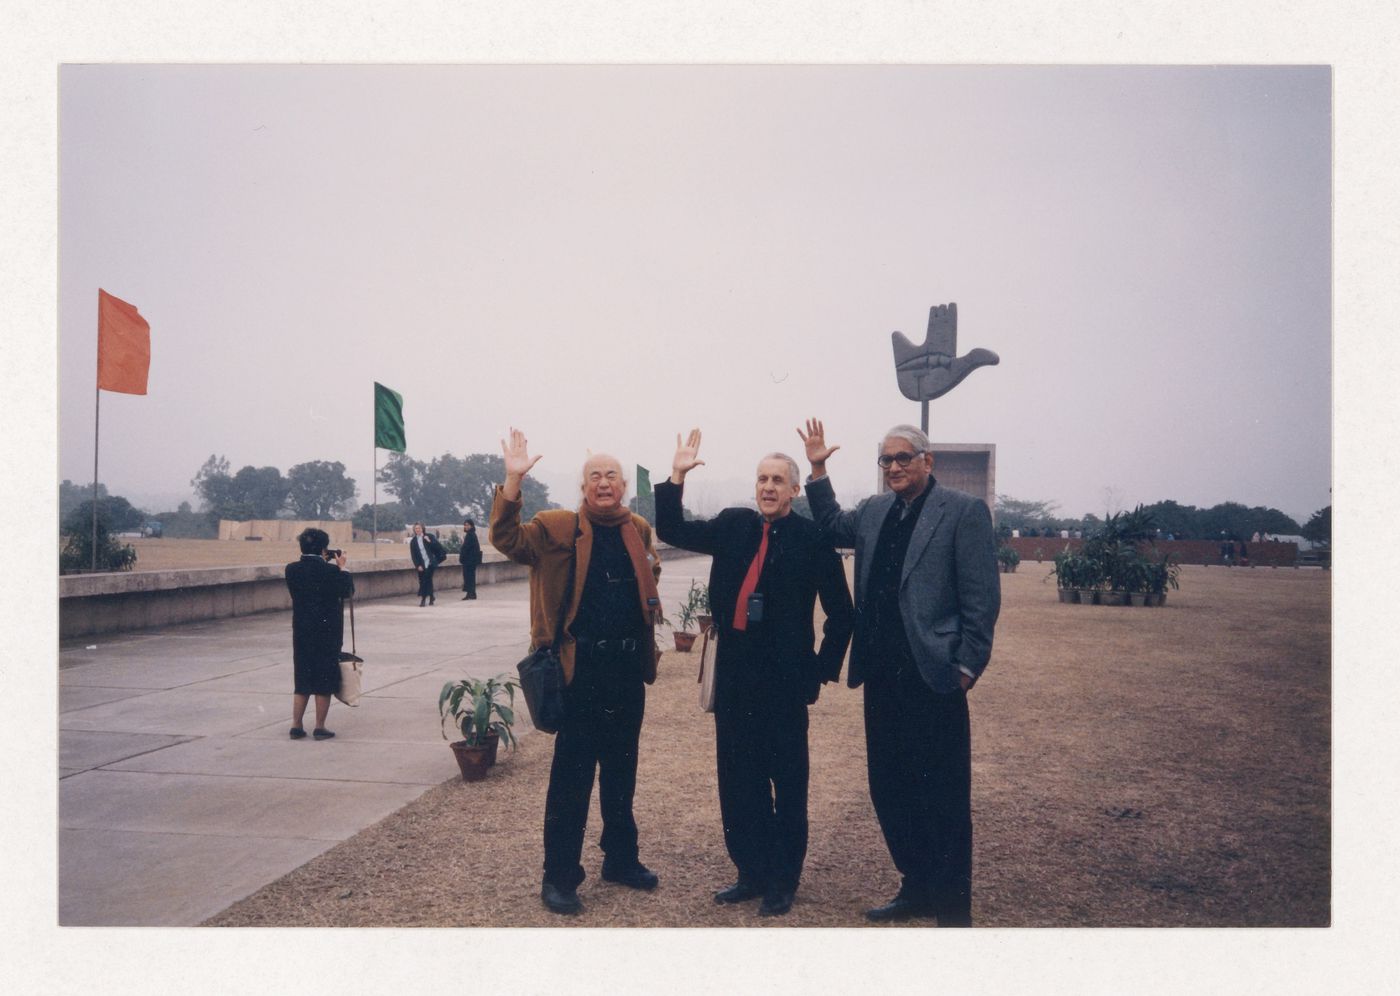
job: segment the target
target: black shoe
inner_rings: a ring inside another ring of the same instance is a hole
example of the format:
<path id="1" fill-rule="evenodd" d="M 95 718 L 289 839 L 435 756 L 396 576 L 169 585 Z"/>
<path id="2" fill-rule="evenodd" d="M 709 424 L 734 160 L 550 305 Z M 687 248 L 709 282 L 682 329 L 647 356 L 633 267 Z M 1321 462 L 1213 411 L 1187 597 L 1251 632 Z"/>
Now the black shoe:
<path id="1" fill-rule="evenodd" d="M 429 600 L 429 604 L 431 605 L 435 605 L 435 596 L 430 596 Z"/>
<path id="2" fill-rule="evenodd" d="M 468 600 L 472 597 L 471 596 L 467 594 L 462 595 L 462 600 Z"/>
<path id="3" fill-rule="evenodd" d="M 723 904 L 729 904 L 745 902 L 763 895 L 765 890 L 751 882 L 741 878 L 738 882 L 716 893 L 714 897 L 716 903 Z"/>
<path id="4" fill-rule="evenodd" d="M 887 904 L 867 910 L 866 915 L 867 919 L 874 922 L 887 922 L 904 920 L 917 917 L 932 917 L 936 915 L 933 905 L 925 901 L 920 901 L 898 895 Z"/>
<path id="5" fill-rule="evenodd" d="M 312 732 L 313 738 L 317 740 L 325 740 L 335 737 L 335 733 L 325 728 L 315 728 Z"/>
<path id="6" fill-rule="evenodd" d="M 420 607 L 426 607 L 426 597 L 420 597 Z"/>
<path id="7" fill-rule="evenodd" d="M 601 877 L 606 881 L 622 885 L 630 888 L 647 891 L 654 889 L 659 883 L 658 876 L 640 863 L 621 871 L 604 866 Z"/>
<path id="8" fill-rule="evenodd" d="M 289 733 L 289 738 L 293 740 L 303 739 L 307 736 L 306 731 L 300 726 L 290 728 Z"/>
<path id="9" fill-rule="evenodd" d="M 794 892 L 785 890 L 773 890 L 765 894 L 758 910 L 758 916 L 768 917 L 784 915 L 790 911 L 794 902 L 795 896 Z"/>
<path id="10" fill-rule="evenodd" d="M 545 907 L 554 913 L 564 915 L 573 915 L 579 913 L 583 910 L 583 905 L 577 895 L 575 890 L 565 890 L 548 883 L 543 883 L 540 896 Z"/>

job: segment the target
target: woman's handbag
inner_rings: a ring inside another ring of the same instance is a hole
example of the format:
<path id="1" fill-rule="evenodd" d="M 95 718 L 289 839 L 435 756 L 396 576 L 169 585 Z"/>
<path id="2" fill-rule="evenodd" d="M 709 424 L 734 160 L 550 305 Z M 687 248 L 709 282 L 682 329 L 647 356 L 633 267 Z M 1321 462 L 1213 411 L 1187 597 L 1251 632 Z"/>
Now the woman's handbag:
<path id="1" fill-rule="evenodd" d="M 356 707 L 362 692 L 362 662 L 357 658 L 353 660 L 340 660 L 341 681 L 339 689 L 334 696 L 348 706 Z"/>
<path id="2" fill-rule="evenodd" d="M 557 733 L 563 722 L 565 713 L 564 692 L 565 683 L 559 651 L 565 614 L 571 601 L 574 573 L 571 565 L 565 596 L 559 612 L 554 642 L 549 646 L 535 649 L 517 664 L 519 682 L 535 729 L 548 734 Z M 575 551 L 578 524 L 576 516 L 575 531 Z"/>
<path id="3" fill-rule="evenodd" d="M 702 710 L 707 713 L 714 713 L 715 689 L 715 667 L 717 652 L 718 635 L 714 626 L 705 629 L 702 639 L 699 674 L 697 680 L 700 686 L 699 699 Z"/>
<path id="4" fill-rule="evenodd" d="M 356 707 L 362 692 L 362 667 L 363 659 L 355 653 L 353 600 L 347 600 L 349 606 L 352 637 L 352 652 L 341 651 L 339 655 L 339 664 L 341 675 L 340 688 L 334 696 L 348 706 Z"/>

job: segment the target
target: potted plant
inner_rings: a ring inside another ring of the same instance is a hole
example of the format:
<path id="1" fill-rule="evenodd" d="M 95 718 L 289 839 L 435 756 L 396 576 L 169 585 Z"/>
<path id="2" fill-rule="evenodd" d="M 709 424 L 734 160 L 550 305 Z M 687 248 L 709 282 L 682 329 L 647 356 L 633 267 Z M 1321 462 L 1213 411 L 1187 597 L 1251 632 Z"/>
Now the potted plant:
<path id="1" fill-rule="evenodd" d="M 711 610 L 708 585 L 692 579 L 688 598 L 693 605 L 700 633 L 706 633 L 713 625 L 713 618 Z"/>
<path id="2" fill-rule="evenodd" d="M 681 628 L 673 631 L 676 651 L 689 653 L 698 634 L 689 631 L 696 622 L 696 613 L 692 605 L 692 600 L 688 598 L 678 604 L 678 616 Z"/>
<path id="3" fill-rule="evenodd" d="M 999 562 L 1002 573 L 1014 573 L 1021 559 L 1019 553 L 1012 547 L 1008 545 L 1002 545 L 997 552 L 997 558 Z"/>
<path id="4" fill-rule="evenodd" d="M 1077 601 L 1076 582 L 1076 555 L 1067 548 L 1055 555 L 1053 568 L 1050 575 L 1056 578 L 1059 599 L 1060 603 L 1072 603 Z"/>
<path id="5" fill-rule="evenodd" d="M 1171 562 L 1170 554 L 1165 554 L 1160 561 L 1147 563 L 1147 581 L 1148 599 L 1146 605 L 1164 606 L 1167 588 L 1179 589 L 1180 566 Z"/>
<path id="6" fill-rule="evenodd" d="M 438 700 L 443 738 L 447 739 L 446 727 L 449 716 L 455 729 L 460 729 L 464 739 L 450 743 L 465 782 L 484 779 L 488 770 L 495 762 L 499 743 L 503 739 L 510 750 L 517 743 L 512 731 L 514 721 L 513 698 L 518 685 L 504 674 L 485 679 L 467 678 L 444 684 Z"/>

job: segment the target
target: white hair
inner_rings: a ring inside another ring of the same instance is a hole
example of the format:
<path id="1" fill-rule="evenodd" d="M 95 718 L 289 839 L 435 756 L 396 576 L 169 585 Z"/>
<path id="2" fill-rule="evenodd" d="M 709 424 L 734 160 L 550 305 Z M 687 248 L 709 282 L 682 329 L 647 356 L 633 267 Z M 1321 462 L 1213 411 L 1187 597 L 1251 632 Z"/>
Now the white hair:
<path id="1" fill-rule="evenodd" d="M 587 470 L 589 463 L 599 460 L 609 460 L 617 465 L 624 487 L 630 483 L 620 460 L 610 454 L 604 453 L 590 453 L 580 470 L 580 489 L 587 483 Z"/>
<path id="2" fill-rule="evenodd" d="M 801 479 L 798 465 L 792 457 L 784 453 L 775 451 L 767 454 L 760 459 L 759 465 L 768 460 L 776 460 L 785 462 L 788 466 L 790 477 L 789 483 L 794 484 L 800 484 Z"/>
<path id="3" fill-rule="evenodd" d="M 925 454 L 933 452 L 931 442 L 926 434 L 917 427 L 907 424 L 900 424 L 887 431 L 882 441 L 892 438 L 900 438 L 910 443 L 917 454 Z"/>

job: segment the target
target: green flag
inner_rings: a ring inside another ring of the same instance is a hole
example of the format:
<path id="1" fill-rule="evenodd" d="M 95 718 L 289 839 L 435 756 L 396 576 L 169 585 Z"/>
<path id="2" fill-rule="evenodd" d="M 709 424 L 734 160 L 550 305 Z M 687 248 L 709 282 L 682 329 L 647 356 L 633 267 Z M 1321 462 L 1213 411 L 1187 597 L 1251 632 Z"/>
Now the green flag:
<path id="1" fill-rule="evenodd" d="M 636 465 L 636 494 L 639 499 L 652 496 L 652 488 L 648 469 L 640 465 Z"/>
<path id="2" fill-rule="evenodd" d="M 375 446 L 401 453 L 406 451 L 402 395 L 376 382 L 374 386 L 375 431 Z"/>

